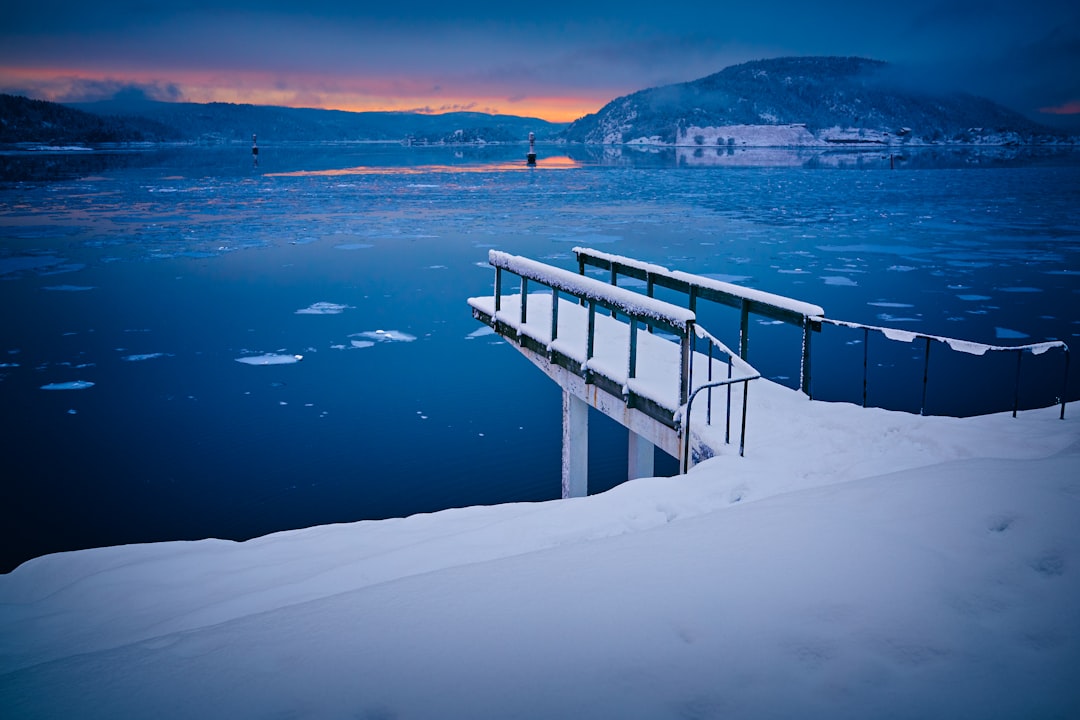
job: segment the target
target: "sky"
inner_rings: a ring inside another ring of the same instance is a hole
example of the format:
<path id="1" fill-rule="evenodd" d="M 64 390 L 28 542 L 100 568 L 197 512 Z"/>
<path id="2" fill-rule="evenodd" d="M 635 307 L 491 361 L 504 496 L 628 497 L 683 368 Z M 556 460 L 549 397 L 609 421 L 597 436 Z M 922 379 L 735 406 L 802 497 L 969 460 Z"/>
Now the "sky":
<path id="1" fill-rule="evenodd" d="M 236 0 L 169 3 L 138 0 L 4 2 L 0 15 L 0 91 L 68 103 L 104 99 L 125 88 L 138 88 L 154 99 L 201 102 L 216 101 L 354 110 L 475 111 L 534 116 L 563 123 L 598 110 L 610 100 L 645 88 L 697 79 L 739 62 L 789 55 L 858 55 L 902 64 L 928 80 L 990 97 L 1032 117 L 1080 116 L 1080 4 L 1070 0 L 914 0 L 904 3 L 853 3 L 848 0 L 780 0 L 770 3 L 688 3 L 675 8 L 638 0 L 572 2 L 556 0 L 534 5 L 488 0 L 454 3 L 413 0 L 402 3 L 358 3 L 353 0 Z"/>

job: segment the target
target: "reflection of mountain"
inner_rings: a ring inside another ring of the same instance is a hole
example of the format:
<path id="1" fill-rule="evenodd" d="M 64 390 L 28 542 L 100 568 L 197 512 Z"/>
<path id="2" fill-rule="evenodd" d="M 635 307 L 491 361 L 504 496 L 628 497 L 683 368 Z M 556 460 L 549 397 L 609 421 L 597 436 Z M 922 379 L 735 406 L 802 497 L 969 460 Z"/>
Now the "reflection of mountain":
<path id="1" fill-rule="evenodd" d="M 613 100 L 598 112 L 575 121 L 564 134 L 570 141 L 607 144 L 681 145 L 715 149 L 719 146 L 806 146 L 815 147 L 873 145 L 979 144 L 999 145 L 1062 141 L 1063 136 L 989 100 L 958 92 L 931 93 L 887 63 L 859 58 L 805 57 L 772 59 L 745 63 L 695 81 L 649 89 Z"/>
<path id="2" fill-rule="evenodd" d="M 864 147 L 830 148 L 802 147 L 732 147 L 714 148 L 629 145 L 570 145 L 566 153 L 575 161 L 585 164 L 637 167 L 764 167 L 932 169 L 951 168 L 1020 166 L 1026 167 L 1075 162 L 1075 153 L 1067 148 L 1031 146 L 966 146 L 946 145 L 899 148 Z"/>

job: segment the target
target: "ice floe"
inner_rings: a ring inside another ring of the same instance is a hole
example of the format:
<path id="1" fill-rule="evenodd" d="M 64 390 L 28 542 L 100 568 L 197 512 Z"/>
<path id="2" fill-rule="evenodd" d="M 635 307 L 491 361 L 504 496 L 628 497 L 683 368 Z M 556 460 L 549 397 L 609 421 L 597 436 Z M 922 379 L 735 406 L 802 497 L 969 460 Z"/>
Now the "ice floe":
<path id="1" fill-rule="evenodd" d="M 858 283 L 850 278 L 843 276 L 824 276 L 820 278 L 826 285 L 835 286 L 853 287 L 858 285 Z"/>
<path id="2" fill-rule="evenodd" d="M 171 353 L 154 352 L 156 353 L 135 354 L 124 356 L 121 359 L 128 362 L 135 362 L 148 360 L 163 357 L 172 356 Z"/>
<path id="3" fill-rule="evenodd" d="M 465 338 L 471 340 L 477 338 L 495 334 L 494 329 L 489 326 L 484 326 L 470 333 Z"/>
<path id="4" fill-rule="evenodd" d="M 375 342 L 368 340 L 351 340 L 350 343 L 352 348 L 357 349 L 362 349 L 375 346 Z M 340 346 L 343 348 L 346 346 Z"/>
<path id="5" fill-rule="evenodd" d="M 66 390 L 82 390 L 92 387 L 95 383 L 88 381 L 78 380 L 76 381 L 51 383 L 41 386 L 40 389 L 53 391 Z"/>
<path id="6" fill-rule="evenodd" d="M 392 330 L 388 331 L 379 329 L 381 330 L 367 331 L 350 335 L 350 337 L 360 337 L 379 342 L 411 342 L 416 341 L 417 337 L 397 330 Z"/>
<path id="7" fill-rule="evenodd" d="M 236 362 L 251 365 L 256 365 L 260 366 L 267 365 L 274 365 L 291 364 L 296 363 L 302 360 L 303 356 L 298 354 L 294 355 L 288 354 L 270 353 L 256 356 L 248 356 L 236 358 Z"/>
<path id="8" fill-rule="evenodd" d="M 1021 339 L 1029 337 L 1028 334 L 1012 329 L 1001 327 L 995 327 L 995 335 L 997 339 Z"/>
<path id="9" fill-rule="evenodd" d="M 352 309 L 353 306 L 328 302 L 317 302 L 305 308 L 295 311 L 295 314 L 301 314 L 324 315 L 340 314 L 347 309 Z"/>

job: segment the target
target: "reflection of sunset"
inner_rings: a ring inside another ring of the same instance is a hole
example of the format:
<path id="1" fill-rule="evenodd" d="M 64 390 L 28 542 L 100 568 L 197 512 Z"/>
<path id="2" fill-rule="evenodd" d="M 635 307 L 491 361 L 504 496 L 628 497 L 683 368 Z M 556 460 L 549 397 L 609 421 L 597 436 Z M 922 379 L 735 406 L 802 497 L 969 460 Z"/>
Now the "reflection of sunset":
<path id="1" fill-rule="evenodd" d="M 521 170 L 572 169 L 582 167 L 582 163 L 565 156 L 538 159 L 536 165 L 529 166 L 524 159 L 519 162 L 497 162 L 454 165 L 448 164 L 435 164 L 406 167 L 372 166 L 362 166 L 321 170 L 269 173 L 265 175 L 276 177 L 337 176 L 378 175 L 415 175 L 445 173 L 487 173 L 508 172 Z"/>

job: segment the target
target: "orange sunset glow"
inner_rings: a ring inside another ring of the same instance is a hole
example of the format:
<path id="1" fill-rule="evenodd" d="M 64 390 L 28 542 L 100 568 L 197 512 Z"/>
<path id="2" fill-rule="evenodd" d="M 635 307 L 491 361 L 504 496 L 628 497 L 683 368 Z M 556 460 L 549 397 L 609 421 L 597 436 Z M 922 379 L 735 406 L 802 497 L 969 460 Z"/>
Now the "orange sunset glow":
<path id="1" fill-rule="evenodd" d="M 411 77 L 313 76 L 297 73 L 185 71 L 168 73 L 152 70 L 90 70 L 66 68 L 24 68 L 0 67 L 0 85 L 33 87 L 35 96 L 57 102 L 71 102 L 98 99 L 74 96 L 92 82 L 106 88 L 133 86 L 147 88 L 150 99 L 201 103 L 215 102 L 338 110 L 353 112 L 380 111 L 402 111 L 434 114 L 456 111 L 468 111 L 542 118 L 551 122 L 569 122 L 596 111 L 612 98 L 615 91 L 573 95 L 513 94 L 494 83 L 477 84 L 475 89 L 464 87 L 442 87 L 430 81 Z"/>

